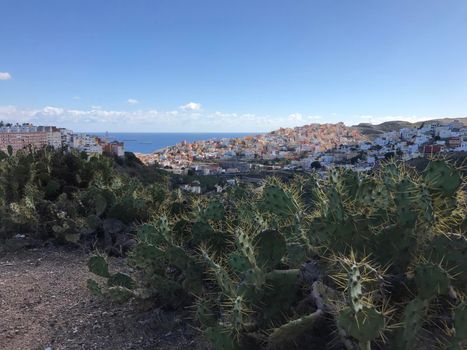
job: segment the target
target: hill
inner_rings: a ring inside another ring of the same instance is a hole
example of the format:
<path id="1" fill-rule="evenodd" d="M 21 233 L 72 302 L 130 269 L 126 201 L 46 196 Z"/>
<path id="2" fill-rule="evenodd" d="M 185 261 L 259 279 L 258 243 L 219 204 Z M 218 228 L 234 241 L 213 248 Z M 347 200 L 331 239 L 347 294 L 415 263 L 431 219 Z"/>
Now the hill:
<path id="1" fill-rule="evenodd" d="M 423 121 L 413 123 L 405 121 L 392 121 L 384 122 L 380 124 L 362 123 L 352 126 L 357 129 L 363 134 L 371 138 L 375 138 L 379 135 L 383 134 L 384 132 L 388 132 L 398 130 L 402 128 L 420 127 L 426 122 L 438 122 L 443 125 L 448 124 L 456 120 L 462 122 L 467 127 L 467 118 L 444 118 L 442 119 L 434 119 Z"/>

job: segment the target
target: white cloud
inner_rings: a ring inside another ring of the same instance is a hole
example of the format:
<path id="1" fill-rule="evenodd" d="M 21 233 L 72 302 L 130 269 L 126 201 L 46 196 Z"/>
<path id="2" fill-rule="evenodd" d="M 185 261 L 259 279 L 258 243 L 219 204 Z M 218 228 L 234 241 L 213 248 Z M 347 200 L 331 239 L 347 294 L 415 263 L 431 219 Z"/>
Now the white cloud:
<path id="1" fill-rule="evenodd" d="M 30 122 L 37 125 L 55 125 L 61 127 L 67 127 L 79 131 L 135 131 L 184 132 L 208 131 L 215 132 L 225 131 L 234 132 L 257 132 L 270 131 L 283 127 L 292 127 L 315 123 L 322 120 L 331 122 L 329 116 L 309 115 L 298 113 L 282 116 L 260 115 L 248 113 L 238 113 L 232 112 L 178 109 L 174 110 L 139 109 L 130 111 L 126 110 L 107 110 L 96 106 L 86 109 L 69 109 L 57 106 L 48 106 L 41 108 L 21 108 L 10 105 L 0 106 L 0 120 L 19 123 Z M 437 116 L 416 117 L 410 116 L 391 116 L 383 117 L 361 116 L 359 121 L 381 122 L 391 120 L 407 120 L 412 121 L 433 119 Z M 463 116 L 444 116 L 446 117 L 459 118 Z"/>
<path id="2" fill-rule="evenodd" d="M 294 114 L 291 114 L 287 117 L 292 121 L 302 121 L 303 117 L 301 113 L 292 113 Z"/>
<path id="3" fill-rule="evenodd" d="M 91 109 L 102 109 L 102 106 L 96 105 L 91 105 Z"/>
<path id="4" fill-rule="evenodd" d="M 187 111 L 197 111 L 201 109 L 201 105 L 200 103 L 190 102 L 186 104 L 179 107 L 181 109 Z"/>
<path id="5" fill-rule="evenodd" d="M 135 105 L 139 103 L 139 101 L 135 99 L 131 98 L 130 97 L 127 101 L 127 103 L 131 105 Z"/>
<path id="6" fill-rule="evenodd" d="M 0 72 L 0 80 L 8 80 L 12 79 L 12 77 L 10 73 L 6 72 Z"/>
<path id="7" fill-rule="evenodd" d="M 292 113 L 294 114 L 290 114 L 287 119 L 289 120 L 289 122 L 300 124 L 300 123 L 304 125 L 305 124 L 315 122 L 318 120 L 322 119 L 322 116 L 316 115 L 311 115 L 305 116 L 300 113 Z"/>
<path id="8" fill-rule="evenodd" d="M 66 111 L 62 108 L 61 108 L 50 106 L 45 106 L 47 107 L 43 108 L 42 112 L 44 115 L 57 116 L 61 115 Z"/>

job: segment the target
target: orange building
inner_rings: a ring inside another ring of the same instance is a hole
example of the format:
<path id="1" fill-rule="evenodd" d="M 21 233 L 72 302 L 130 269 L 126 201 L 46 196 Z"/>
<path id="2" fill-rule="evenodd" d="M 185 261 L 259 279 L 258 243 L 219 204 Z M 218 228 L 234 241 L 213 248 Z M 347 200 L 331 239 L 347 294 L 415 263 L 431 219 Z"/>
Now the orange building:
<path id="1" fill-rule="evenodd" d="M 0 150 L 7 151 L 9 145 L 11 145 L 14 152 L 19 150 L 25 148 L 30 145 L 34 148 L 41 148 L 47 144 L 47 132 L 0 132 Z"/>

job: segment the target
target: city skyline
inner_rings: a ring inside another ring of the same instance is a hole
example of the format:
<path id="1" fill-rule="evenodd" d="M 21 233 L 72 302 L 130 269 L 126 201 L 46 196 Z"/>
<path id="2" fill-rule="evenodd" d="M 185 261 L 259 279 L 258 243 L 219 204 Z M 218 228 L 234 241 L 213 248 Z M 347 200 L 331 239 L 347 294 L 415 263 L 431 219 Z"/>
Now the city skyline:
<path id="1" fill-rule="evenodd" d="M 5 15 L 0 22 L 0 119 L 9 122 L 29 122 L 46 125 L 58 125 L 80 131 L 216 132 L 229 131 L 261 132 L 313 123 L 335 123 L 341 121 L 347 125 L 392 120 L 416 121 L 447 117 L 458 118 L 466 116 L 467 46 L 462 44 L 467 31 L 467 4 L 463 1 L 394 1 L 383 3 L 360 1 L 345 4 L 320 1 L 286 3 L 278 1 L 235 2 L 217 1 L 188 2 L 115 1 L 112 6 L 89 1 L 65 2 L 48 0 L 39 3 L 7 0 L 0 3 L 0 8 Z"/>

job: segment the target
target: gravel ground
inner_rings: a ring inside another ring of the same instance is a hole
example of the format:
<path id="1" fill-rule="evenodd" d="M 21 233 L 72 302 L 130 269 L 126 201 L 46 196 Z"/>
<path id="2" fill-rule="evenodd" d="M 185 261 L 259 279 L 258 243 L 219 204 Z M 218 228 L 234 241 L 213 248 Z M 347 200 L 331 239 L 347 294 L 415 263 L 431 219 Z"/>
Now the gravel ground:
<path id="1" fill-rule="evenodd" d="M 22 350 L 97 349 L 101 350 L 140 349 L 208 349 L 200 339 L 199 333 L 177 314 L 158 310 L 138 311 L 138 307 L 130 304 L 118 305 L 91 295 L 86 288 L 86 281 L 91 275 L 87 270 L 86 263 L 88 255 L 80 251 L 51 246 L 43 248 L 23 249 L 14 252 L 0 252 L 0 350 Z M 123 263 L 120 259 L 111 259 L 111 267 L 122 267 Z"/>

